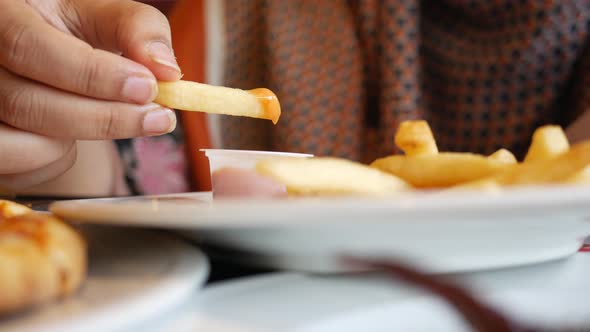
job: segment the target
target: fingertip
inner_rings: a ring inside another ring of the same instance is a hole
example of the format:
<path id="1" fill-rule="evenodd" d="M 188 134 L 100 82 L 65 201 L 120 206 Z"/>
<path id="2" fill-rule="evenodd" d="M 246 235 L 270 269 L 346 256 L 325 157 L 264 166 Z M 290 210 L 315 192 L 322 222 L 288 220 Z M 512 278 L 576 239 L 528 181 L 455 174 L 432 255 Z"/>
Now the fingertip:
<path id="1" fill-rule="evenodd" d="M 145 115 L 143 121 L 143 134 L 147 136 L 154 136 L 161 135 L 172 132 L 176 127 L 177 121 L 175 113 L 171 110 L 166 108 L 161 107 L 158 105 L 155 109 L 149 110 Z"/>
<path id="2" fill-rule="evenodd" d="M 161 65 L 155 64 L 148 67 L 150 68 L 150 69 L 159 82 L 160 81 L 172 82 L 180 80 L 183 76 L 182 72 L 172 70 L 164 67 L 163 69 Z"/>
<path id="3" fill-rule="evenodd" d="M 122 97 L 126 100 L 138 104 L 145 104 L 151 102 L 156 98 L 158 92 L 157 81 L 152 77 L 140 75 L 136 75 L 127 77 L 123 84 L 121 92 Z"/>
<path id="4" fill-rule="evenodd" d="M 160 41 L 151 41 L 147 47 L 147 52 L 150 62 L 149 67 L 158 80 L 167 81 L 176 81 L 181 79 L 182 75 L 181 70 L 177 62 L 171 47 L 169 47 L 167 43 Z"/>

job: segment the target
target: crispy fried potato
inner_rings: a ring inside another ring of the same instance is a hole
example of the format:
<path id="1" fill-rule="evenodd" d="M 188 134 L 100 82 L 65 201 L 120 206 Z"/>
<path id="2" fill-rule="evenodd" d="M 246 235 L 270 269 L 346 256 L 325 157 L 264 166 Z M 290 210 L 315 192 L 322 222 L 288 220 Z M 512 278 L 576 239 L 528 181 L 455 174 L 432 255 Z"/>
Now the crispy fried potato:
<path id="1" fill-rule="evenodd" d="M 11 201 L 5 200 L 0 199 L 0 218 L 8 218 L 23 215 L 32 212 L 32 210 L 26 206 Z"/>
<path id="2" fill-rule="evenodd" d="M 290 194 L 299 195 L 344 195 L 348 194 L 379 195 L 397 193 L 411 188 L 426 189 L 442 189 L 441 194 L 448 191 L 471 190 L 487 192 L 500 192 L 505 187 L 521 185 L 574 184 L 590 184 L 590 141 L 577 144 L 571 147 L 561 127 L 557 126 L 544 126 L 535 131 L 532 142 L 524 162 L 520 164 L 510 150 L 500 149 L 489 156 L 467 153 L 439 152 L 433 135 L 426 121 L 406 121 L 401 123 L 395 138 L 395 144 L 404 151 L 404 155 L 394 155 L 376 160 L 369 166 L 338 158 L 323 158 L 272 160 L 261 161 L 257 166 L 257 172 L 285 185 Z"/>
<path id="3" fill-rule="evenodd" d="M 483 178 L 499 173 L 512 165 L 476 154 L 443 152 L 436 155 L 402 156 L 391 156 L 379 159 L 373 162 L 371 166 L 396 176 L 404 180 L 414 186 L 420 188 L 435 188 L 448 187 L 467 182 Z"/>
<path id="4" fill-rule="evenodd" d="M 516 164 L 517 160 L 515 156 L 509 150 L 505 149 L 502 148 L 497 151 L 489 156 L 488 158 L 494 160 L 508 164 Z"/>
<path id="5" fill-rule="evenodd" d="M 343 159 L 324 157 L 298 159 L 293 158 L 285 159 L 276 159 L 260 161 L 257 165 L 257 172 L 287 186 L 288 193 L 295 195 L 347 195 L 352 194 L 375 195 L 386 195 L 400 192 L 408 188 L 407 184 L 399 178 L 362 164 Z"/>
<path id="6" fill-rule="evenodd" d="M 422 120 L 417 120 L 415 121 L 405 121 L 400 124 L 395 137 L 395 144 L 403 151 L 406 156 L 433 155 L 438 153 L 437 145 L 431 130 L 427 122 Z"/>
<path id="7" fill-rule="evenodd" d="M 581 170 L 574 173 L 565 180 L 564 181 L 565 183 L 570 184 L 590 184 L 590 165 L 588 165 Z"/>
<path id="8" fill-rule="evenodd" d="M 48 214 L 35 212 L 25 206 L 15 202 L 0 200 L 0 295 L 0 317 L 30 309 L 72 295 L 82 284 L 86 278 L 87 268 L 87 252 L 86 241 L 78 232 L 61 220 Z"/>
<path id="9" fill-rule="evenodd" d="M 582 176 L 586 169 L 590 163 L 590 140 L 571 147 L 568 151 L 550 159 L 540 160 L 516 165 L 512 168 L 500 173 L 495 176 L 495 180 L 502 185 L 519 185 L 546 184 L 570 182 L 578 176 Z"/>
<path id="10" fill-rule="evenodd" d="M 280 104 L 276 96 L 272 91 L 265 89 L 243 90 L 186 81 L 178 81 L 174 82 L 158 82 L 159 92 L 154 102 L 166 107 L 187 111 L 196 111 L 210 113 L 266 119 L 270 120 L 275 124 L 278 122 L 281 112 Z"/>
<path id="11" fill-rule="evenodd" d="M 539 128 L 533 133 L 532 141 L 526 156 L 523 162 L 529 162 L 550 159 L 563 153 L 569 149 L 569 142 L 563 130 L 560 126 L 548 125 Z"/>
<path id="12" fill-rule="evenodd" d="M 445 190 L 442 190 L 442 192 L 447 192 L 452 191 L 450 192 L 461 191 L 475 191 L 491 193 L 500 192 L 502 191 L 502 187 L 495 179 L 491 178 L 485 178 L 453 186 Z"/>

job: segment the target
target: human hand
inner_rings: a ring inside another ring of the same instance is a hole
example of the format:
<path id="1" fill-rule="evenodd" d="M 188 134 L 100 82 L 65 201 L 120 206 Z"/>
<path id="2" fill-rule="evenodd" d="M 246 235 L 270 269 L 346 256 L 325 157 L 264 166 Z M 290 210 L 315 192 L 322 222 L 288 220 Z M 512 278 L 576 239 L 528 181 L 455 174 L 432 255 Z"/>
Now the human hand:
<path id="1" fill-rule="evenodd" d="M 13 190 L 35 185 L 56 177 L 66 171 L 76 160 L 75 140 L 104 140 L 163 134 L 174 130 L 176 119 L 172 111 L 151 103 L 157 92 L 156 80 L 171 81 L 180 79 L 181 74 L 172 51 L 169 25 L 164 15 L 150 6 L 126 0 L 0 0 L 0 187 Z"/>

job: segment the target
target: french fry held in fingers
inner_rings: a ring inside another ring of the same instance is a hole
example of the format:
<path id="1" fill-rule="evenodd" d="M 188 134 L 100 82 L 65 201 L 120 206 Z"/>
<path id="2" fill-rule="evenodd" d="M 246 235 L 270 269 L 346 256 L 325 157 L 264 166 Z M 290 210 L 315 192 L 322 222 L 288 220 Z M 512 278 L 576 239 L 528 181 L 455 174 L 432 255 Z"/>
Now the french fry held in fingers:
<path id="1" fill-rule="evenodd" d="M 247 117 L 271 120 L 275 124 L 277 123 L 281 114 L 281 108 L 277 97 L 272 91 L 263 88 L 250 90 L 244 90 L 218 86 L 214 86 L 205 84 L 181 80 L 174 82 L 158 82 L 158 94 L 154 102 L 163 106 L 175 109 L 187 111 L 195 111 L 208 113 Z"/>
<path id="2" fill-rule="evenodd" d="M 370 166 L 401 178 L 415 187 L 420 188 L 443 188 L 487 177 L 498 173 L 513 165 L 480 155 L 468 153 L 460 153 L 444 152 L 433 155 L 405 156 L 399 155 L 395 155 L 375 160 Z"/>
<path id="3" fill-rule="evenodd" d="M 526 156 L 523 162 L 530 162 L 550 159 L 569 150 L 569 143 L 564 131 L 560 126 L 550 125 L 539 127 L 533 134 L 532 141 Z"/>
<path id="4" fill-rule="evenodd" d="M 438 148 L 430 127 L 426 121 L 420 120 L 415 120 L 413 121 L 405 121 L 401 123 L 396 133 L 395 140 L 395 144 L 403 151 L 406 156 L 431 155 L 434 155 L 438 153 Z"/>
<path id="5" fill-rule="evenodd" d="M 292 195 L 385 195 L 397 193 L 410 187 L 399 178 L 362 164 L 344 159 L 325 157 L 298 159 L 293 158 L 283 159 L 276 159 L 260 161 L 257 165 L 258 173 L 286 186 L 288 193 Z"/>

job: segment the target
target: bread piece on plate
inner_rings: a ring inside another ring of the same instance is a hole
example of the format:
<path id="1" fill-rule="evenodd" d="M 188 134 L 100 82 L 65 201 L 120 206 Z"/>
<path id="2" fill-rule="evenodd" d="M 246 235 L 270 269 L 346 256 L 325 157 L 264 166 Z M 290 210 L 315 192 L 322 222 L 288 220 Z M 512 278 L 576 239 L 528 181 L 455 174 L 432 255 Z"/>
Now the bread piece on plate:
<path id="1" fill-rule="evenodd" d="M 71 294 L 77 290 L 86 278 L 87 250 L 85 241 L 79 233 L 69 225 L 55 217 L 48 214 L 35 212 L 24 206 L 8 201 L 0 200 L 0 316 L 36 306 Z"/>

